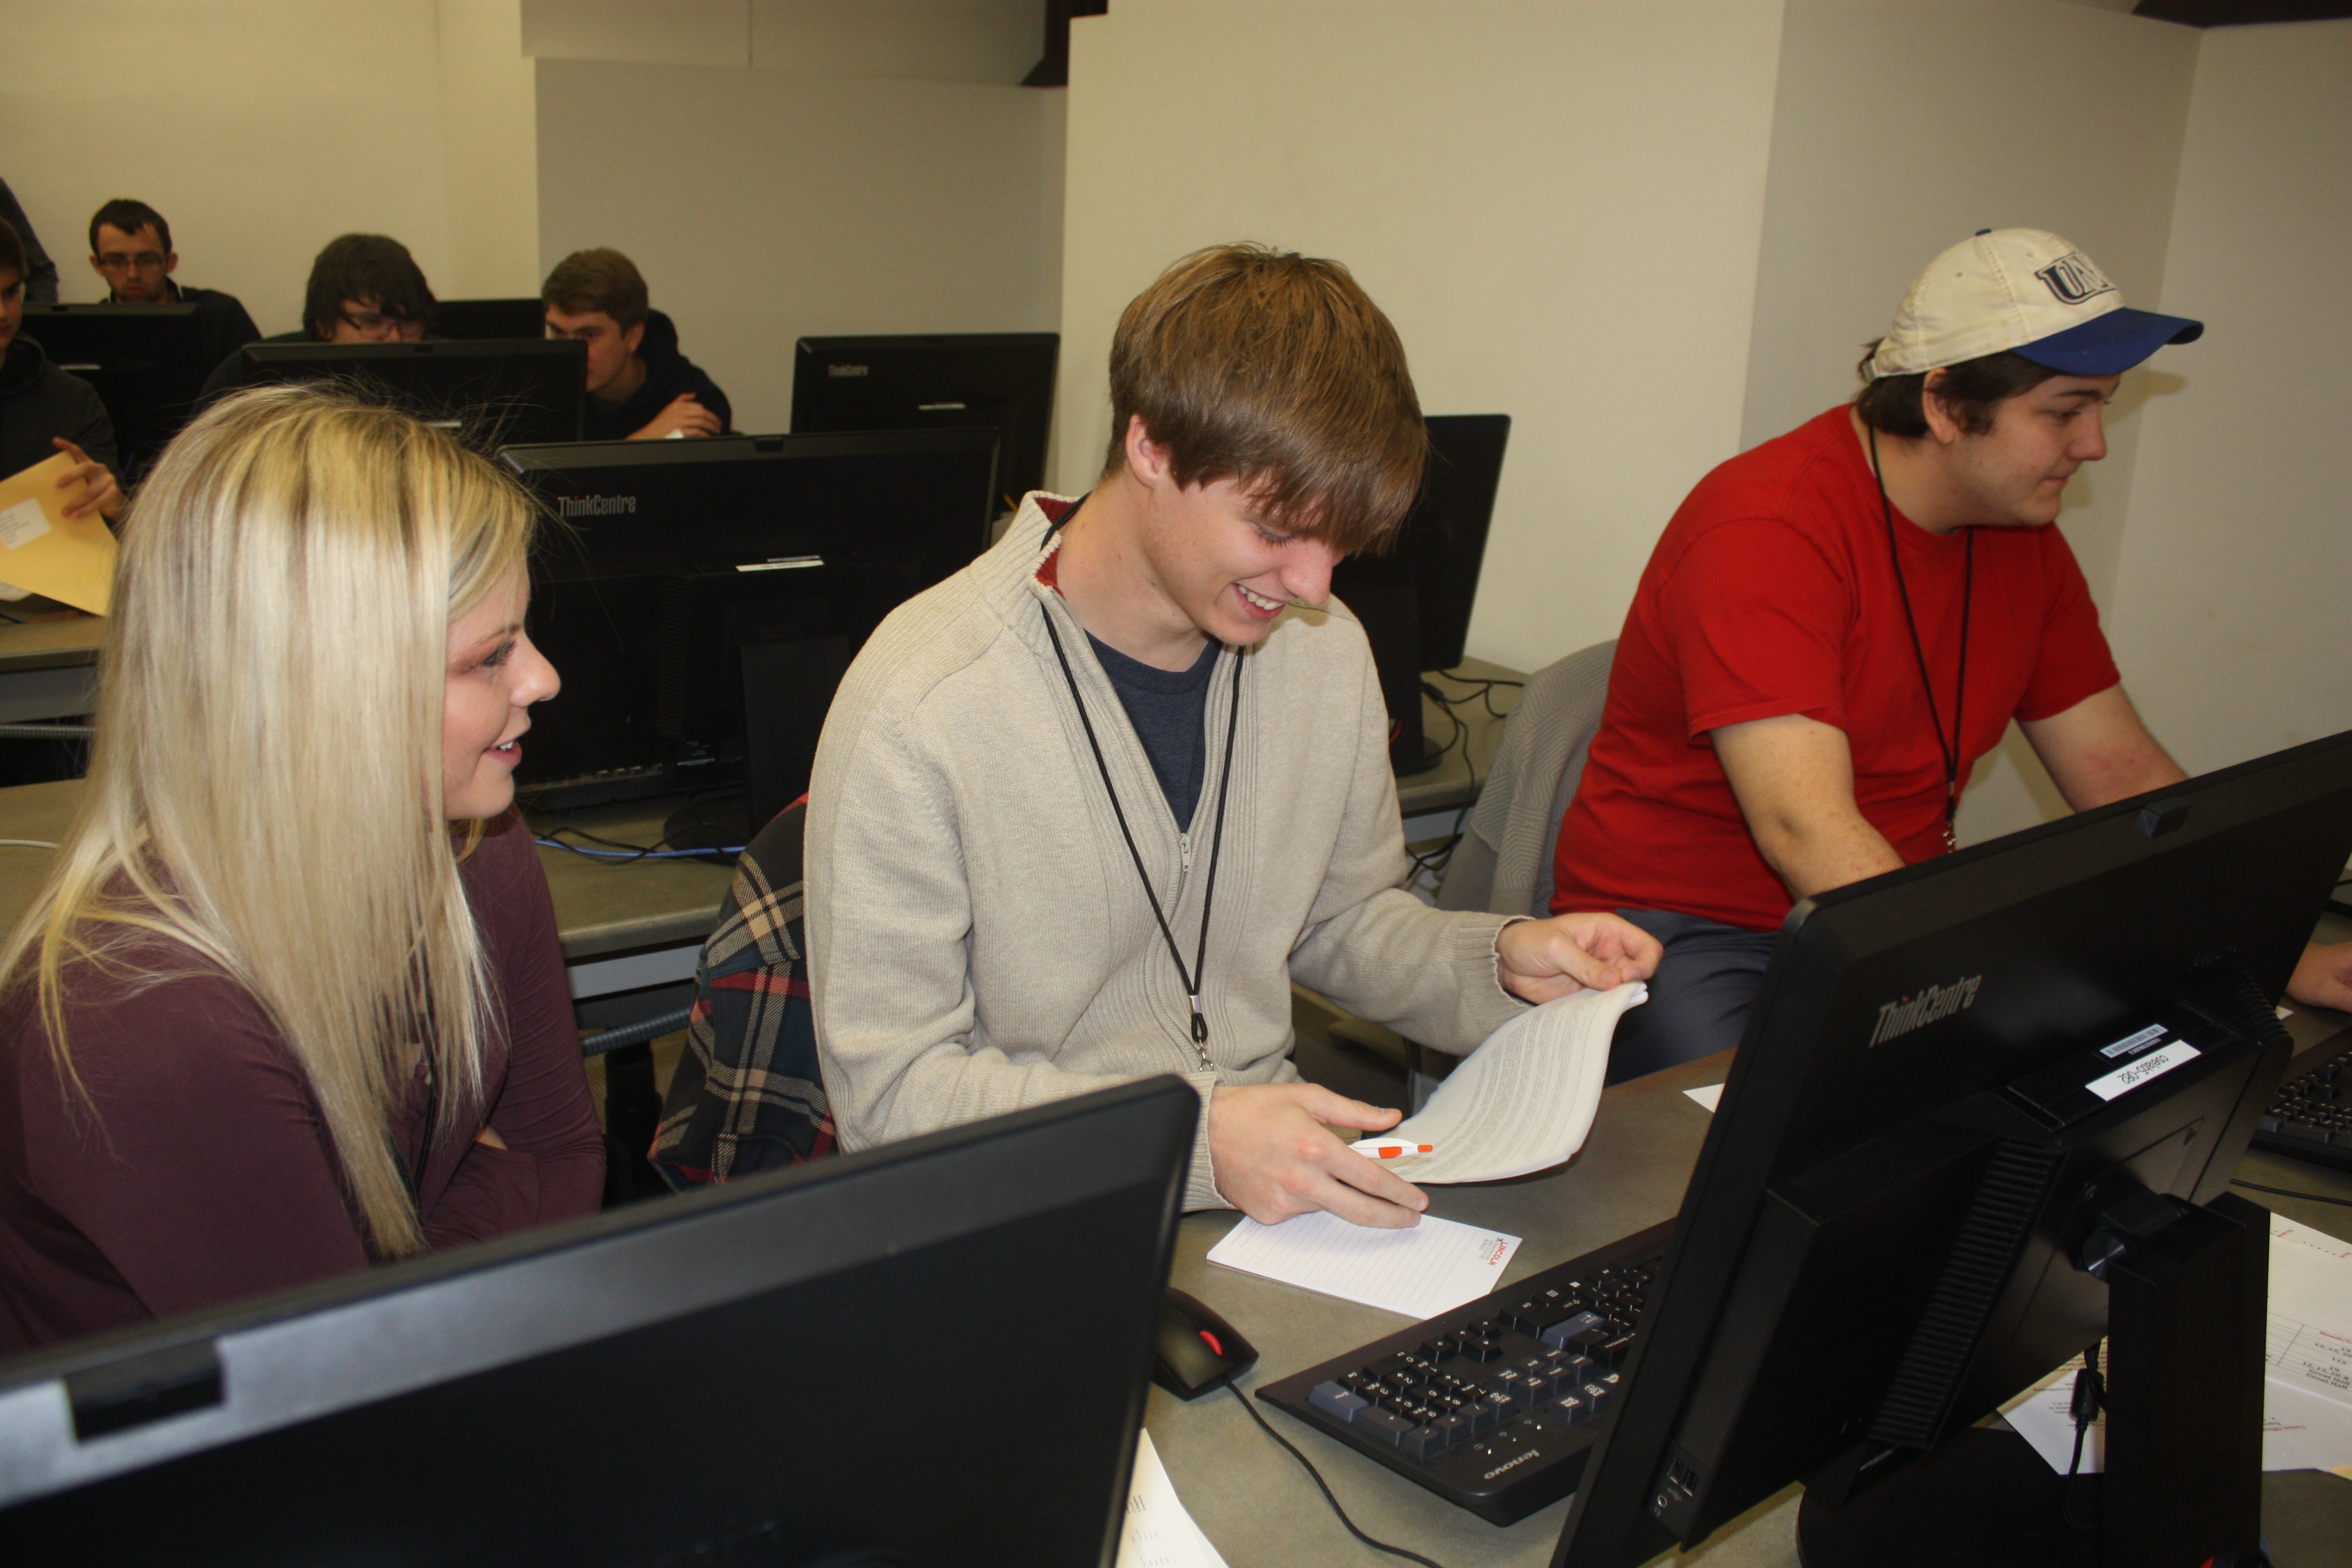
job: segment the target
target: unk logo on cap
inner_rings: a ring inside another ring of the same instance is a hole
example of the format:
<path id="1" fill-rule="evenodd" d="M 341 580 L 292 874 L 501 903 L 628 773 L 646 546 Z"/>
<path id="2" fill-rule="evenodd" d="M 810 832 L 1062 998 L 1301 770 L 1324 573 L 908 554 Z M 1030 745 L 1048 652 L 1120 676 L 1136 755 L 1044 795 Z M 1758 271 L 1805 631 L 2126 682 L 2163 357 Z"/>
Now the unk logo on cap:
<path id="1" fill-rule="evenodd" d="M 2071 252 L 2034 274 L 2062 303 L 2077 305 L 2102 293 L 2113 291 L 2115 288 L 2081 252 Z"/>

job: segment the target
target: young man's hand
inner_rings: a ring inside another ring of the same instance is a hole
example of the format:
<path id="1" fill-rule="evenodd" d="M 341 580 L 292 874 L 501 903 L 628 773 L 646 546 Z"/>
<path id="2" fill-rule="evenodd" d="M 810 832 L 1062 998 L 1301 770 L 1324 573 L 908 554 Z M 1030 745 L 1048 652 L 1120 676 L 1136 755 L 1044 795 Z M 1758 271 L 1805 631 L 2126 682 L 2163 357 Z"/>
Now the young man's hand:
<path id="1" fill-rule="evenodd" d="M 2287 984 L 2288 997 L 2306 1005 L 2352 1012 L 2352 942 L 2307 945 Z"/>
<path id="2" fill-rule="evenodd" d="M 61 509 L 65 517 L 73 518 L 96 513 L 110 521 L 120 516 L 127 501 L 109 468 L 89 457 L 78 445 L 62 437 L 53 437 L 53 444 L 70 457 L 76 465 L 58 479 L 58 489 L 64 489 L 87 486 L 84 495 Z"/>
<path id="3" fill-rule="evenodd" d="M 1565 914 L 1540 921 L 1517 921 L 1504 928 L 1496 939 L 1499 982 L 1514 994 L 1538 1005 L 1585 988 L 1605 989 L 1652 976 L 1664 953 L 1658 939 L 1618 916 L 1598 911 Z"/>
<path id="4" fill-rule="evenodd" d="M 1399 1110 L 1365 1105 L 1309 1083 L 1287 1083 L 1254 1086 L 1219 1086 L 1212 1095 L 1209 1111 L 1209 1139 L 1215 1185 L 1227 1201 L 1260 1223 L 1274 1224 L 1300 1214 L 1326 1209 L 1357 1225 L 1393 1229 L 1412 1226 L 1428 1201 L 1419 1189 L 1352 1150 L 1333 1127 L 1368 1133 L 1387 1130 L 1402 1120 Z"/>
<path id="5" fill-rule="evenodd" d="M 717 414 L 700 405 L 693 393 L 680 395 L 665 406 L 650 422 L 631 435 L 630 439 L 665 438 L 676 434 L 689 437 L 715 437 L 720 433 L 722 427 Z"/>

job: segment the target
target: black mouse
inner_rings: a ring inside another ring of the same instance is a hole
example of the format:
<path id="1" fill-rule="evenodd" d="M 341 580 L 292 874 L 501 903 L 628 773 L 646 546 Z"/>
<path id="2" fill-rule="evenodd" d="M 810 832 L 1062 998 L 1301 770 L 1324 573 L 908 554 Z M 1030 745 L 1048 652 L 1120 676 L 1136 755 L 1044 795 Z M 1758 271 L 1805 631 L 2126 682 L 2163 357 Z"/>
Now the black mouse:
<path id="1" fill-rule="evenodd" d="M 1171 1287 L 1166 1290 L 1155 1341 L 1153 1380 L 1181 1398 L 1191 1400 L 1223 1385 L 1255 1364 L 1259 1352 L 1219 1314 L 1192 1296 Z"/>

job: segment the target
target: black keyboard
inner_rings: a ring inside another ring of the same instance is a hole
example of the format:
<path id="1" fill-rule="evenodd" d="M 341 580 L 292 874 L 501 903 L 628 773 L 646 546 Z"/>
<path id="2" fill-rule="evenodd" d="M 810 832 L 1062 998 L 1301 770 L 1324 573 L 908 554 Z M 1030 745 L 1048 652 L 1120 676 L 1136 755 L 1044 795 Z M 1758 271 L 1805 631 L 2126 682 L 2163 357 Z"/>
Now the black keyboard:
<path id="1" fill-rule="evenodd" d="M 1447 1500 L 1496 1524 L 1510 1524 L 1574 1489 L 1596 1431 L 1622 1381 L 1648 1289 L 1671 1230 L 1670 1223 L 1633 1235 L 1441 1316 L 1256 1390 L 1257 1397 L 1301 1418 Z"/>
<path id="2" fill-rule="evenodd" d="M 2252 1143 L 2260 1149 L 2335 1167 L 2352 1170 L 2352 1030 L 2346 1030 L 2316 1047 L 2322 1058 L 2305 1071 L 2283 1083 L 2267 1112 L 2261 1118 Z"/>

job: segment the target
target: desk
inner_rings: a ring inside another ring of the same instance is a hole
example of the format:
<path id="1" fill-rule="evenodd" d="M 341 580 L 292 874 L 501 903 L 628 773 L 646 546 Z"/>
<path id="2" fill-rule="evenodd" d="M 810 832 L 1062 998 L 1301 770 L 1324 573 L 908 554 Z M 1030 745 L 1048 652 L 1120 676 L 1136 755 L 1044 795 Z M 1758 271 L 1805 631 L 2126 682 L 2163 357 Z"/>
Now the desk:
<path id="1" fill-rule="evenodd" d="M 96 662 L 106 623 L 102 618 L 76 614 L 69 618 L 14 624 L 0 621 L 0 723 L 15 723 L 84 715 L 95 711 Z M 48 605 L 49 601 L 34 599 L 25 604 Z"/>
<path id="2" fill-rule="evenodd" d="M 1504 1229 L 1526 1238 L 1506 1275 L 1507 1283 L 1675 1215 L 1710 1117 L 1680 1091 L 1726 1078 L 1729 1052 L 1607 1089 L 1585 1149 L 1563 1171 L 1520 1183 L 1431 1190 L 1431 1214 Z M 1302 1470 L 1221 1391 L 1189 1405 L 1154 1386 L 1145 1421 L 1184 1503 L 1231 1564 L 1392 1564 L 1349 1537 Z M 1507 1529 L 1497 1529 L 1413 1486 L 1283 1413 L 1266 1409 L 1267 1419 L 1312 1459 L 1354 1520 L 1372 1536 L 1423 1553 L 1450 1568 L 1548 1564 L 1570 1505 L 1564 1499 Z M 1187 1215 L 1181 1225 L 1172 1282 L 1217 1308 L 1262 1351 L 1247 1386 L 1286 1375 L 1398 1329 L 1396 1316 L 1207 1265 L 1203 1258 L 1235 1218 L 1223 1213 Z M 2264 1513 L 2278 1568 L 2342 1568 L 2342 1542 L 2352 1539 L 2352 1481 L 2305 1472 L 2265 1477 Z M 1798 1489 L 1791 1487 L 1738 1519 L 1696 1552 L 1659 1560 L 1722 1568 L 1794 1565 Z M 2336 1235 L 2346 1234 L 2347 1211 L 2307 1216 Z M 2295 1164 L 2282 1184 L 2325 1192 Z"/>

